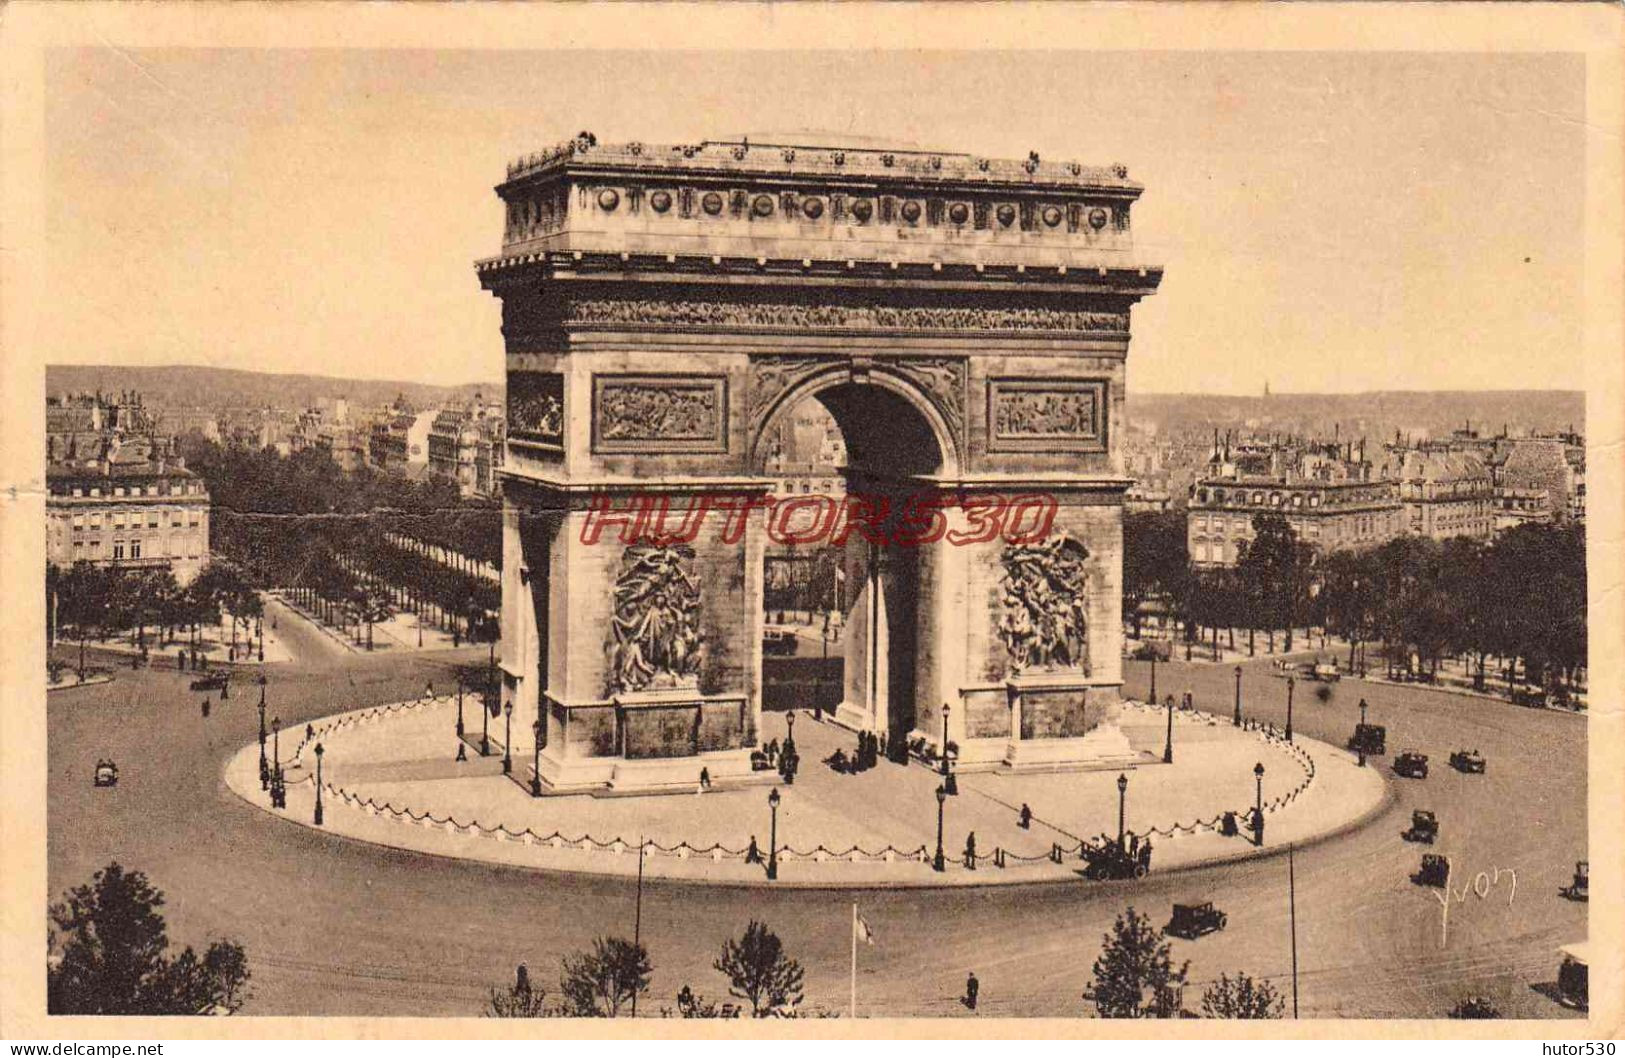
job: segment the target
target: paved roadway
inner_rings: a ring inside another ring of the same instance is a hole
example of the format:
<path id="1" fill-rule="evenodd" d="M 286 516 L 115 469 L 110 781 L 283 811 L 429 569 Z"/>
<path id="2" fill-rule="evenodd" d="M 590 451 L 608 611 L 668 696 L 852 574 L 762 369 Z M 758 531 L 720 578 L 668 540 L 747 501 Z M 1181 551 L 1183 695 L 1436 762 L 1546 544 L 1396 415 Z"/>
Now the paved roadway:
<path id="1" fill-rule="evenodd" d="M 240 802 L 221 783 L 222 762 L 256 733 L 255 691 L 245 686 L 203 721 L 200 700 L 173 671 L 125 671 L 113 684 L 51 694 L 49 709 L 49 881 L 53 895 L 83 881 L 110 859 L 144 871 L 165 892 L 172 940 L 196 944 L 225 935 L 246 943 L 253 972 L 252 1014 L 472 1015 L 521 960 L 544 982 L 555 980 L 558 958 L 604 932 L 631 934 L 635 888 L 627 879 L 540 873 L 415 855 L 326 836 Z M 1425 781 L 1393 780 L 1398 797 L 1377 822 L 1295 856 L 1300 1003 L 1303 1016 L 1440 1016 L 1466 994 L 1489 994 L 1509 1016 L 1565 1017 L 1547 993 L 1555 979 L 1556 947 L 1586 934 L 1585 907 L 1556 896 L 1585 850 L 1585 723 L 1578 718 L 1419 689 L 1344 682 L 1325 705 L 1300 684 L 1296 729 L 1338 743 L 1348 737 L 1361 693 L 1389 732 L 1390 754 L 1413 744 L 1433 757 L 1434 773 Z M 643 1012 L 657 1012 L 687 982 L 702 994 L 725 996 L 726 985 L 710 966 L 718 946 L 754 916 L 768 922 L 807 968 L 808 1002 L 844 1012 L 848 993 L 849 921 L 854 898 L 878 936 L 860 951 L 859 1013 L 938 1016 L 968 1013 L 957 1001 L 968 970 L 981 981 L 980 1014 L 1078 1016 L 1093 1011 L 1081 998 L 1103 932 L 1128 903 L 1165 920 L 1172 902 L 1211 899 L 1230 915 L 1227 931 L 1174 947 L 1197 983 L 1237 969 L 1271 978 L 1290 996 L 1287 862 L 1270 856 L 1234 866 L 1154 876 L 1142 882 L 933 891 L 795 891 L 646 884 L 641 925 L 656 971 Z M 381 658 L 349 655 L 286 614 L 278 622 L 300 661 L 271 668 L 270 707 L 290 727 L 335 711 L 414 696 L 428 679 L 451 686 L 450 663 L 484 658 L 483 649 Z M 1435 809 L 1460 882 L 1497 867 L 1518 872 L 1515 900 L 1506 873 L 1483 901 L 1473 894 L 1451 907 L 1448 942 L 1441 945 L 1439 900 L 1407 879 L 1421 852 L 1398 838 L 1413 806 Z M 1228 710 L 1232 670 L 1170 663 L 1158 667 L 1159 694 L 1192 688 L 1202 708 Z M 1284 722 L 1284 684 L 1260 661 L 1246 675 L 1247 713 Z M 1458 741 L 1477 745 L 1490 761 L 1486 776 L 1459 776 L 1445 762 Z M 122 780 L 116 789 L 92 789 L 89 772 L 102 754 L 118 759 Z M 1129 691 L 1142 690 L 1145 666 L 1131 665 Z"/>

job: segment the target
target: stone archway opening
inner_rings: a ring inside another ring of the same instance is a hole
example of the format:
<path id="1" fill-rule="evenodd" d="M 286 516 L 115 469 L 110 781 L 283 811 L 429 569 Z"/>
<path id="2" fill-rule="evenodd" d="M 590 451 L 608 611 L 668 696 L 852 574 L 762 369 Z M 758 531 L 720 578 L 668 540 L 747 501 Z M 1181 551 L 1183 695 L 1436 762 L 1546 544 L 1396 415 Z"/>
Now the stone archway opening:
<path id="1" fill-rule="evenodd" d="M 860 532 L 841 533 L 830 511 L 852 512 L 855 504 L 885 504 L 895 518 L 912 496 L 929 487 L 953 461 L 931 417 L 930 401 L 899 383 L 881 384 L 838 376 L 813 382 L 781 404 L 765 425 L 757 446 L 757 471 L 773 483 L 776 506 L 796 513 L 778 524 L 785 532 L 771 533 L 763 555 L 763 632 L 760 642 L 764 710 L 815 708 L 834 715 L 839 723 L 888 738 L 905 735 L 919 727 L 918 629 L 922 572 L 929 569 L 930 556 L 919 549 L 876 543 Z M 838 531 L 809 541 L 800 539 L 821 518 Z"/>

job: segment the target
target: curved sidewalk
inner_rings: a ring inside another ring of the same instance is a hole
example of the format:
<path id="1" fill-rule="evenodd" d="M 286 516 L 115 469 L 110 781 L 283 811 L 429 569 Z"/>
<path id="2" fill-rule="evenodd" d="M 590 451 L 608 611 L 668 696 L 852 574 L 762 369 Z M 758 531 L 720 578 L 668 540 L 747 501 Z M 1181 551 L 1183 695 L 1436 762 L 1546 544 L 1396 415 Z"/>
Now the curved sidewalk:
<path id="1" fill-rule="evenodd" d="M 313 740 L 324 743 L 323 829 L 336 835 L 395 848 L 536 869 L 633 876 L 638 870 L 640 840 L 645 843 L 644 871 L 648 877 L 707 884 L 825 887 L 922 887 L 1079 881 L 1079 837 L 1115 827 L 1119 804 L 1115 772 L 961 774 L 960 794 L 945 805 L 946 871 L 933 871 L 937 774 L 923 767 L 883 764 L 859 776 L 838 775 L 818 764 L 825 746 L 845 745 L 851 734 L 805 717 L 795 730 L 806 766 L 794 785 L 780 787 L 778 881 L 767 882 L 764 865 L 745 861 L 753 836 L 766 859 L 769 815 L 762 788 L 646 797 L 532 797 L 502 773 L 497 756 L 455 762 L 454 698 L 401 703 L 328 717 L 312 724 Z M 1239 731 L 1207 714 L 1178 713 L 1175 766 L 1153 760 L 1130 770 L 1128 829 L 1153 841 L 1152 871 L 1161 873 L 1266 854 L 1352 828 L 1382 808 L 1386 788 L 1377 768 L 1360 769 L 1350 754 L 1302 737 L 1290 745 L 1266 732 Z M 303 732 L 283 732 L 301 741 L 285 754 L 289 820 L 312 827 L 315 797 L 311 747 Z M 1216 833 L 1219 815 L 1252 807 L 1254 758 L 1265 763 L 1266 844 Z M 235 793 L 269 812 L 268 796 L 259 789 L 257 743 L 250 743 L 229 760 L 224 778 Z M 1161 710 L 1125 702 L 1124 726 L 1162 718 Z M 967 829 L 977 833 L 978 866 L 968 870 L 962 856 Z M 1018 828 L 1013 805 L 1033 804 L 1033 827 Z M 783 717 L 764 717 L 765 737 L 782 736 Z M 515 754 L 514 770 L 528 775 L 528 755 Z M 478 725 L 478 708 L 465 705 L 468 721 Z"/>

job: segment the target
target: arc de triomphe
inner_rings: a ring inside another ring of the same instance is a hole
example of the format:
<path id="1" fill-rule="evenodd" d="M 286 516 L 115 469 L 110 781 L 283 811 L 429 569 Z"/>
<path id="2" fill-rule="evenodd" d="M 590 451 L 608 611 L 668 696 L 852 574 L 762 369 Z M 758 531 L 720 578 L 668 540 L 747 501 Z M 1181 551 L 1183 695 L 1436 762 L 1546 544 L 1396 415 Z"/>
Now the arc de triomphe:
<path id="1" fill-rule="evenodd" d="M 838 722 L 885 736 L 942 741 L 944 713 L 963 768 L 1111 761 L 1128 751 L 1111 718 L 1121 681 L 1122 466 L 1118 449 L 1132 304 L 1157 290 L 1162 270 L 1134 258 L 1129 212 L 1142 190 L 1123 169 L 904 150 L 731 142 L 603 145 L 588 136 L 514 163 L 497 191 L 507 210 L 502 255 L 476 264 L 482 285 L 501 299 L 508 391 L 502 621 L 503 699 L 514 707 L 515 730 L 538 732 L 543 790 L 693 786 L 702 767 L 719 783 L 748 775 L 762 715 L 763 554 L 777 512 L 762 439 L 806 396 L 829 408 L 847 443 L 849 488 L 868 506 L 845 505 L 845 684 Z M 1023 534 L 1052 517 L 1042 541 Z M 930 521 L 924 542 L 907 535 Z"/>

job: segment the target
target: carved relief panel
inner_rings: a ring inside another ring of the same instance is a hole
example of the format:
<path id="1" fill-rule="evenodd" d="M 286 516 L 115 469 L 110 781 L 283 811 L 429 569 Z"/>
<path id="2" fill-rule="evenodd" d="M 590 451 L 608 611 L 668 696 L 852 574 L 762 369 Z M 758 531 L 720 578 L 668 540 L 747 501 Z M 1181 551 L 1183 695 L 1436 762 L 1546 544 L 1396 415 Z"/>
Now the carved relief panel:
<path id="1" fill-rule="evenodd" d="M 600 453 L 722 453 L 727 451 L 727 380 L 721 375 L 677 375 L 597 374 L 593 375 L 593 451 Z"/>
<path id="2" fill-rule="evenodd" d="M 703 589 L 694 568 L 695 552 L 685 545 L 667 546 L 635 545 L 624 550 L 621 570 L 615 582 L 610 644 L 610 693 L 621 693 L 660 689 L 697 687 L 704 637 L 699 626 Z"/>
<path id="3" fill-rule="evenodd" d="M 1107 450 L 1107 381 L 1103 379 L 1046 379 L 1042 380 L 994 378 L 988 384 L 988 446 L 990 451 L 1103 452 Z"/>
<path id="4" fill-rule="evenodd" d="M 563 448 L 564 408 L 563 376 L 558 373 L 522 371 L 509 371 L 507 378 L 508 433 L 511 439 L 556 448 Z"/>
<path id="5" fill-rule="evenodd" d="M 1035 544 L 1009 544 L 1002 553 L 1002 611 L 998 631 L 1006 648 L 1011 674 L 1065 671 L 1088 672 L 1087 627 L 1088 588 L 1086 564 L 1090 554 L 1082 543 L 1063 531 Z"/>

